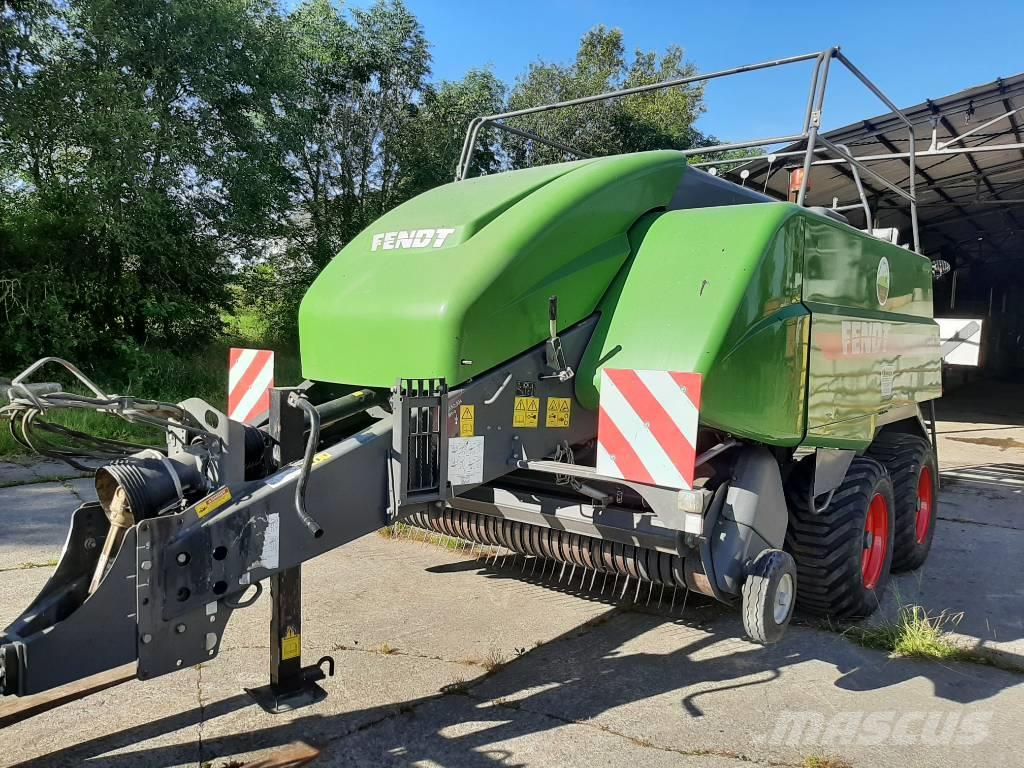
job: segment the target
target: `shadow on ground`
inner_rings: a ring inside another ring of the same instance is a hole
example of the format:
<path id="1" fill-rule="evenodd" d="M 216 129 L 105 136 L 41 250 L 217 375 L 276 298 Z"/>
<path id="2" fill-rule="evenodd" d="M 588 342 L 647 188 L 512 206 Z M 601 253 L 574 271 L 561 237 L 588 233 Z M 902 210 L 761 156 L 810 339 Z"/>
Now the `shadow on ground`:
<path id="1" fill-rule="evenodd" d="M 329 715 L 299 714 L 264 727 L 215 736 L 215 722 L 254 705 L 241 693 L 136 727 L 125 729 L 17 765 L 22 768 L 95 762 L 111 768 L 130 768 L 195 763 L 195 744 L 167 744 L 166 734 L 203 724 L 210 736 L 202 739 L 201 755 L 236 755 L 281 746 L 300 739 L 324 750 L 325 763 L 404 764 L 427 761 L 471 767 L 507 766 L 506 755 L 494 744 L 575 724 L 605 730 L 608 713 L 644 699 L 664 696 L 684 728 L 695 727 L 703 717 L 721 718 L 723 707 L 758 706 L 752 693 L 780 679 L 788 669 L 809 662 L 825 665 L 836 689 L 848 692 L 878 691 L 916 679 L 930 680 L 936 698 L 959 704 L 985 700 L 1022 681 L 1019 676 L 991 668 L 964 666 L 954 668 L 932 662 L 889 659 L 883 654 L 858 647 L 841 636 L 795 626 L 780 645 L 763 649 L 738 638 L 743 633 L 735 613 L 705 600 L 692 600 L 683 618 L 666 618 L 665 611 L 645 606 L 646 586 L 640 591 L 640 604 L 615 602 L 620 595 L 567 587 L 563 573 L 533 580 L 546 588 L 609 604 L 606 612 L 542 645 L 522 652 L 508 663 L 467 683 L 449 686 L 435 694 L 388 705 Z M 517 569 L 473 560 L 438 567 L 452 570 L 477 569 L 486 579 L 531 579 Z M 635 642 L 650 633 L 661 633 L 657 642 Z M 825 688 L 813 695 L 829 697 Z M 664 600 L 655 587 L 652 597 Z"/>

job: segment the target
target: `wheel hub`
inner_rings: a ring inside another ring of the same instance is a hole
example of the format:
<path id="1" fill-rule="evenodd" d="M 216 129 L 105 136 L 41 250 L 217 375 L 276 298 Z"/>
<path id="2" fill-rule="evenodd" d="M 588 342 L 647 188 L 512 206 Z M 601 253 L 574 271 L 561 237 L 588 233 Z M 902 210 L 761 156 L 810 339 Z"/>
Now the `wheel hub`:
<path id="1" fill-rule="evenodd" d="M 881 494 L 875 494 L 870 503 L 865 524 L 864 546 L 862 554 L 862 578 L 865 589 L 874 589 L 877 585 L 882 576 L 887 555 L 888 539 L 889 513 L 887 499 Z"/>
<path id="2" fill-rule="evenodd" d="M 934 488 L 931 467 L 923 466 L 920 473 L 917 491 L 917 509 L 915 525 L 916 543 L 923 544 L 927 539 L 933 515 L 934 497 Z"/>
<path id="3" fill-rule="evenodd" d="M 795 590 L 792 576 L 788 573 L 784 573 L 780 579 L 775 592 L 775 597 L 773 603 L 773 617 L 776 624 L 781 625 L 786 621 L 791 611 L 793 603 Z"/>

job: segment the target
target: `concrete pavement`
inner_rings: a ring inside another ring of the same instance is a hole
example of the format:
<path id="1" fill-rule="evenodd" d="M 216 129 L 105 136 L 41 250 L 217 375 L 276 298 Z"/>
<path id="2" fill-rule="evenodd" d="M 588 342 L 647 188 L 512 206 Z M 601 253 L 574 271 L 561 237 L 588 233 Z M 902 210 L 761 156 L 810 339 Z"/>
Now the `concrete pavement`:
<path id="1" fill-rule="evenodd" d="M 251 704 L 241 689 L 266 682 L 269 606 L 265 599 L 233 616 L 218 658 L 207 664 L 148 682 L 133 681 L 3 730 L 0 766 L 215 766 L 225 768 L 300 738 L 324 750 L 315 766 L 382 765 L 477 766 L 515 765 L 801 766 L 809 756 L 828 755 L 852 765 L 957 766 L 967 764 L 1024 765 L 1024 734 L 1017 723 L 1024 708 L 1024 675 L 990 666 L 897 659 L 859 647 L 837 633 L 795 625 L 780 645 L 764 650 L 745 641 L 735 613 L 691 596 L 684 610 L 666 611 L 671 597 L 642 587 L 636 607 L 632 583 L 623 601 L 590 592 L 582 574 L 541 579 L 520 558 L 483 562 L 461 551 L 371 535 L 306 565 L 303 652 L 307 662 L 330 652 L 337 661 L 337 675 L 324 683 L 331 695 L 322 703 L 287 715 L 269 716 Z M 1015 481 L 1024 467 L 1024 448 L 952 441 L 970 425 L 942 421 L 940 452 L 944 465 L 955 469 L 940 494 L 941 516 L 931 559 L 920 572 L 895 579 L 900 601 L 924 604 L 931 612 L 964 612 L 958 630 L 976 644 L 1020 642 L 1024 597 L 1020 589 L 1024 499 Z M 91 493 L 88 480 L 0 488 L 0 625 L 12 619 L 52 572 L 72 509 Z M 897 608 L 894 594 L 882 609 Z"/>

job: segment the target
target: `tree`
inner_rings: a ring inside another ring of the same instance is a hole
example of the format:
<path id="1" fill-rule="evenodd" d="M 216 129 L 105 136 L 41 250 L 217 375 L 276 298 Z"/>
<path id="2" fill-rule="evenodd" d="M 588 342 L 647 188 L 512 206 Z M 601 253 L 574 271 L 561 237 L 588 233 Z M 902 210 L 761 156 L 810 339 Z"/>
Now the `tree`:
<path id="1" fill-rule="evenodd" d="M 694 126 L 694 122 L 704 110 L 702 85 L 696 84 L 515 118 L 510 124 L 595 155 L 601 155 L 661 148 L 683 149 L 701 145 L 704 139 Z M 697 69 L 684 59 L 682 48 L 671 46 L 663 53 L 636 51 L 631 60 L 627 61 L 621 30 L 599 26 L 584 34 L 574 61 L 569 66 L 541 61 L 531 64 L 525 75 L 518 79 L 509 99 L 509 111 L 694 75 Z M 566 153 L 520 137 L 502 138 L 510 166 L 518 167 L 567 159 Z"/>
<path id="2" fill-rule="evenodd" d="M 308 0 L 290 13 L 287 22 L 293 48 L 291 58 L 297 89 L 285 100 L 280 128 L 287 156 L 292 205 L 289 250 L 297 251 L 317 269 L 322 268 L 350 238 L 406 196 L 404 159 L 416 134 L 413 126 L 431 61 L 421 25 L 400 1 L 379 0 L 368 9 L 354 9 L 350 22 L 327 0 Z"/>
<path id="3" fill-rule="evenodd" d="M 53 350 L 78 356 L 109 352 L 123 341 L 184 347 L 201 344 L 220 331 L 220 311 L 231 302 L 226 286 L 233 262 L 271 231 L 283 201 L 279 152 L 269 131 L 279 93 L 285 86 L 274 63 L 284 41 L 275 7 L 269 0 L 143 0 L 128 4 L 110 0 L 33 3 L 27 11 L 3 14 L 6 69 L 2 90 L 3 106 L 0 182 L 17 200 L 4 210 L 5 249 L 0 278 L 17 283 L 8 303 L 7 328 L 0 338 L 0 352 L 18 358 Z"/>

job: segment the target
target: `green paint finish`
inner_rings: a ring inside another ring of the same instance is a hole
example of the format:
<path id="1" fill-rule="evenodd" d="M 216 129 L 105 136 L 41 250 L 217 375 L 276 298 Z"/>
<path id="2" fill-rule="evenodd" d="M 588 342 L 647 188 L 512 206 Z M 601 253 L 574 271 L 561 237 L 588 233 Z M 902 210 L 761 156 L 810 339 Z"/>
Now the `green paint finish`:
<path id="1" fill-rule="evenodd" d="M 309 379 L 372 386 L 392 386 L 398 377 L 444 377 L 454 385 L 505 361 L 547 338 L 547 297 L 557 294 L 562 328 L 591 314 L 631 251 L 626 232 L 643 213 L 666 206 L 685 171 L 685 160 L 676 152 L 663 151 L 617 156 L 482 177 L 436 188 L 392 210 L 351 241 L 319 276 L 302 301 L 299 318 L 303 374 Z"/>
<path id="2" fill-rule="evenodd" d="M 634 253 L 600 304 L 601 320 L 578 376 L 577 395 L 586 406 L 597 407 L 600 368 L 646 368 L 703 373 L 701 424 L 769 444 L 864 448 L 873 438 L 878 416 L 886 410 L 940 396 L 940 372 L 937 326 L 931 319 L 931 276 L 927 259 L 790 204 L 768 203 L 665 212 L 644 218 L 632 232 Z"/>
<path id="3" fill-rule="evenodd" d="M 635 253 L 600 303 L 601 320 L 583 361 L 577 381 L 577 396 L 588 408 L 598 405 L 600 372 L 603 367 L 671 370 L 703 373 L 701 423 L 770 444 L 796 445 L 803 439 L 806 349 L 809 314 L 799 302 L 802 282 L 801 265 L 804 220 L 798 208 L 785 204 L 753 204 L 673 211 L 646 217 L 631 233 Z"/>
<path id="4" fill-rule="evenodd" d="M 938 329 L 932 318 L 931 268 L 929 260 L 903 248 L 857 233 L 851 237 L 849 228 L 826 219 L 808 222 L 805 262 L 804 303 L 812 312 L 807 411 L 807 446 L 863 448 L 874 438 L 878 417 L 887 410 L 921 402 L 941 396 L 941 368 Z"/>
<path id="5" fill-rule="evenodd" d="M 806 445 L 814 446 L 862 449 L 874 438 L 879 414 L 889 409 L 910 405 L 941 396 L 941 373 L 938 326 L 930 321 L 905 322 L 905 316 L 867 314 L 836 313 L 835 308 L 811 303 L 812 313 L 807 411 L 808 416 Z"/>
<path id="6" fill-rule="evenodd" d="M 803 297 L 805 303 L 850 308 L 854 313 L 881 317 L 895 313 L 930 322 L 932 315 L 932 282 L 930 261 L 924 257 L 853 229 L 823 216 L 806 215 L 806 246 Z"/>
<path id="7" fill-rule="evenodd" d="M 365 386 L 391 386 L 398 377 L 444 377 L 453 385 L 502 363 L 547 338 L 547 299 L 557 294 L 563 329 L 599 310 L 601 319 L 575 379 L 582 407 L 597 408 L 601 367 L 689 371 L 703 373 L 701 424 L 767 444 L 864 448 L 872 438 L 879 416 L 887 410 L 940 396 L 940 371 L 937 327 L 931 319 L 931 276 L 927 259 L 785 202 L 665 211 L 685 171 L 685 161 L 675 152 L 651 152 L 576 162 L 480 178 L 435 189 L 395 209 L 353 240 L 324 271 L 306 295 L 299 314 L 304 376 L 312 379 Z"/>

